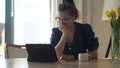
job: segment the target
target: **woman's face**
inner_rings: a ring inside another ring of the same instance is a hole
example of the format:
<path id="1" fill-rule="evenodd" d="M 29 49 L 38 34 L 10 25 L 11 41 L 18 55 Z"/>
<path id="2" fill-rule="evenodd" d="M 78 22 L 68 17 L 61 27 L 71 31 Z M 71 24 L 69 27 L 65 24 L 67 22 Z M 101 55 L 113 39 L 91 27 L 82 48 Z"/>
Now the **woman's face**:
<path id="1" fill-rule="evenodd" d="M 71 16 L 68 11 L 61 11 L 58 13 L 58 17 L 56 18 L 59 23 L 64 23 L 65 25 L 69 25 L 73 24 L 74 20 L 74 17 Z"/>

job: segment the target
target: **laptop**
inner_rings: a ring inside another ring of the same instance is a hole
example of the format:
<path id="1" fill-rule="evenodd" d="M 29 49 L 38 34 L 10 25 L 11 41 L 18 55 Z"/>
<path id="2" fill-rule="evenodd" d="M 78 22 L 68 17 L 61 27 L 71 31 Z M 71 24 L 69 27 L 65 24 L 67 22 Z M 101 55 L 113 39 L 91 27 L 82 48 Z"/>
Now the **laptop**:
<path id="1" fill-rule="evenodd" d="M 28 56 L 27 61 L 32 62 L 53 62 L 57 61 L 57 58 L 54 46 L 51 44 L 27 44 L 25 45 L 28 53 Z"/>

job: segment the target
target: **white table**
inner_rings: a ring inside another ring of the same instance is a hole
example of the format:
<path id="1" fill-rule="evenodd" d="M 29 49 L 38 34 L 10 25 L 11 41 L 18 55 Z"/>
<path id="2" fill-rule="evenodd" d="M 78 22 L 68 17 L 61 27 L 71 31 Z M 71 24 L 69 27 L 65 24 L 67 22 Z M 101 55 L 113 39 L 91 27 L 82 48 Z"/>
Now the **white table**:
<path id="1" fill-rule="evenodd" d="M 61 62 L 51 63 L 47 63 L 33 62 L 27 62 L 27 59 L 25 58 L 15 58 L 11 59 L 0 59 L 0 68 L 120 68 L 120 64 L 112 64 L 110 59 L 103 59 L 95 60 L 85 61 L 79 62 L 81 61 L 67 62 L 63 62 L 59 63 Z"/>

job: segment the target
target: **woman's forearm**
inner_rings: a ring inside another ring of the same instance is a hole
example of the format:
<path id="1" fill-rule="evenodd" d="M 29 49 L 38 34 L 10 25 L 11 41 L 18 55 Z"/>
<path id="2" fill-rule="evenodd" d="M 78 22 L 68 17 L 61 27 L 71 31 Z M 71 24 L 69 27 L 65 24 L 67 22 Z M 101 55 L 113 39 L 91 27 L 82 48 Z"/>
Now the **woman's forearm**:
<path id="1" fill-rule="evenodd" d="M 61 59 L 59 58 L 63 55 L 64 47 L 65 49 L 66 40 L 66 36 L 67 35 L 63 34 L 60 40 L 56 46 L 55 47 L 56 52 L 58 60 L 59 59 Z"/>

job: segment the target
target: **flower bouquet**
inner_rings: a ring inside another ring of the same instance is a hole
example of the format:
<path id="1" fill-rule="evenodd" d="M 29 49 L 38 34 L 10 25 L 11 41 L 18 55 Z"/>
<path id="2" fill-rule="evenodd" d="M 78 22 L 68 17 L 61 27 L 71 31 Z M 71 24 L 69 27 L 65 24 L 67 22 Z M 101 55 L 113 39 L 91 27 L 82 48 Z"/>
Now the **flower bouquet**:
<path id="1" fill-rule="evenodd" d="M 120 61 L 120 6 L 118 6 L 117 13 L 115 12 L 117 11 L 111 10 L 112 11 L 107 10 L 105 13 L 106 15 L 110 20 L 111 27 L 112 29 L 112 51 L 111 49 L 112 55 L 112 62 L 115 63 L 113 62 L 117 63 L 115 62 L 119 63 Z"/>

